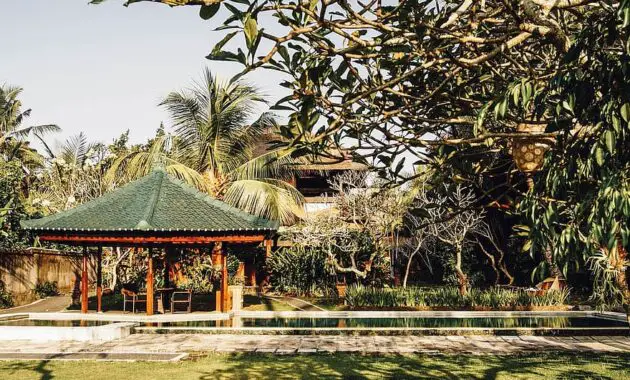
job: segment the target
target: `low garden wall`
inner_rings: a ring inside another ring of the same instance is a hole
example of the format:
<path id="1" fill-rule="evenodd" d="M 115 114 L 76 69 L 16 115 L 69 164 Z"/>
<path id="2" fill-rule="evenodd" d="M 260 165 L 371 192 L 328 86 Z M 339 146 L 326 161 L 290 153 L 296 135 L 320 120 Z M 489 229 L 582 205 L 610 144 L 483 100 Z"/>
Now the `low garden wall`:
<path id="1" fill-rule="evenodd" d="M 6 291 L 10 292 L 15 306 L 31 302 L 37 298 L 33 290 L 38 283 L 51 282 L 56 282 L 60 293 L 71 293 L 80 282 L 81 257 L 55 250 L 29 249 L 25 250 L 0 251 L 0 280 L 4 283 Z M 90 281 L 95 279 L 94 271 L 89 270 Z"/>

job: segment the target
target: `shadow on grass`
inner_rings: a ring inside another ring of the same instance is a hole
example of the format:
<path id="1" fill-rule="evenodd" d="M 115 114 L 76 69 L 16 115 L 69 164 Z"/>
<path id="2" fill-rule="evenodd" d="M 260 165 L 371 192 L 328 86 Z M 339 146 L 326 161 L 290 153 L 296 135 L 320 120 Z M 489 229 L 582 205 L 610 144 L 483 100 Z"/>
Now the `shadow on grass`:
<path id="1" fill-rule="evenodd" d="M 533 353 L 518 355 L 503 356 L 462 354 L 458 355 L 391 355 L 381 356 L 340 353 L 325 355 L 321 354 L 286 356 L 255 354 L 212 355 L 195 360 L 178 363 L 105 362 L 87 361 L 56 361 L 52 360 L 0 362 L 0 378 L 49 380 L 56 379 L 104 379 L 123 378 L 146 379 L 293 379 L 363 378 L 422 379 L 521 379 L 558 378 L 579 379 L 583 378 L 616 379 L 628 378 L 630 374 L 627 364 L 630 354 L 566 353 Z"/>
<path id="2" fill-rule="evenodd" d="M 630 374 L 626 364 L 630 356 L 626 354 L 621 355 L 590 353 L 547 353 L 504 356 L 484 355 L 395 355 L 379 356 L 337 353 L 326 355 L 281 356 L 254 354 L 237 354 L 229 356 L 223 369 L 216 371 L 200 373 L 199 380 L 240 378 L 247 379 L 258 378 L 262 379 L 303 378 L 353 378 L 434 379 L 438 378 L 453 379 L 515 379 L 561 378 L 580 379 L 584 378 L 613 379 L 627 378 Z"/>

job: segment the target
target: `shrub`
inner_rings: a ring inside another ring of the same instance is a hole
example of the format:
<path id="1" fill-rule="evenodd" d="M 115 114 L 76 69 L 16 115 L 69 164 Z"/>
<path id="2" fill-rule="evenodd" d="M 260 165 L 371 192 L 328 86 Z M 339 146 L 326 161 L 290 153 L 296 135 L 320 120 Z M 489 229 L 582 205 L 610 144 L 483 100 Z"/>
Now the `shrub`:
<path id="1" fill-rule="evenodd" d="M 351 307 L 397 308 L 404 307 L 416 308 L 420 307 L 451 308 L 457 309 L 468 308 L 514 309 L 518 307 L 541 306 L 557 306 L 564 305 L 568 297 L 569 290 L 549 291 L 541 295 L 529 294 L 522 290 L 514 290 L 498 288 L 493 288 L 486 290 L 479 290 L 473 289 L 465 296 L 460 295 L 458 289 L 454 287 L 426 288 L 415 287 L 405 288 L 382 288 L 366 287 L 355 283 L 347 288 L 345 301 Z"/>
<path id="2" fill-rule="evenodd" d="M 46 298 L 46 297 L 59 295 L 59 292 L 57 282 L 45 281 L 47 282 L 37 283 L 34 289 L 35 294 L 40 298 Z"/>
<path id="3" fill-rule="evenodd" d="M 10 292 L 7 291 L 5 285 L 1 280 L 0 282 L 0 309 L 4 308 L 8 308 L 13 306 L 13 298 Z"/>
<path id="4" fill-rule="evenodd" d="M 321 250 L 305 248 L 301 246 L 292 246 L 294 247 L 284 248 L 274 253 L 269 259 L 267 264 L 271 275 L 271 284 L 276 291 L 303 296 L 320 295 L 330 296 L 334 294 L 336 281 L 334 276 L 327 270 L 325 253 Z"/>
<path id="5" fill-rule="evenodd" d="M 177 286 L 193 291 L 195 293 L 211 293 L 214 289 L 214 282 L 221 278 L 221 272 L 216 270 L 212 264 L 211 255 L 188 255 L 182 256 L 182 260 L 180 261 L 181 271 L 185 280 L 183 283 L 178 283 Z"/>

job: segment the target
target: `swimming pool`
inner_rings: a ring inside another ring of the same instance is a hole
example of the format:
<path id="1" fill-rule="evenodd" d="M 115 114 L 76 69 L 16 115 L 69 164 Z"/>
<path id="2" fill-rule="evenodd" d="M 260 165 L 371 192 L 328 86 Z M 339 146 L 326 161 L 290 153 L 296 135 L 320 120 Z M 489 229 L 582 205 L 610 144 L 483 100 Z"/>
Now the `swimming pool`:
<path id="1" fill-rule="evenodd" d="M 133 329 L 137 333 L 196 333 L 265 334 L 320 334 L 324 335 L 345 334 L 374 335 L 517 335 L 628 335 L 630 331 L 627 321 L 620 316 L 611 317 L 594 313 L 569 312 L 403 312 L 277 312 L 255 312 L 236 315 L 226 319 L 209 321 L 191 321 L 140 323 Z"/>
<path id="2" fill-rule="evenodd" d="M 244 318 L 221 321 L 194 321 L 162 323 L 156 327 L 197 327 L 232 328 L 235 324 L 239 327 L 250 328 L 308 328 L 313 329 L 336 328 L 341 329 L 364 328 L 494 328 L 584 328 L 623 327 L 628 328 L 628 324 L 622 321 L 591 317 L 492 317 L 488 318 L 460 317 L 452 317 L 448 318 Z"/>
<path id="3" fill-rule="evenodd" d="M 0 316 L 0 340 L 59 341 L 108 341 L 122 338 L 131 334 L 134 324 L 130 323 L 111 321 L 92 318 L 80 319 L 75 315 L 60 313 L 29 313 Z"/>

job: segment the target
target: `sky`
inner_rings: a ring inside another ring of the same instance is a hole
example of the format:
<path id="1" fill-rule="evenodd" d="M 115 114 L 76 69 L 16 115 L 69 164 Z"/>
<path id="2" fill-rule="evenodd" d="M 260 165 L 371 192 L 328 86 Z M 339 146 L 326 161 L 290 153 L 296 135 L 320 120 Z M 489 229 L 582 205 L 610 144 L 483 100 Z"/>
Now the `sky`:
<path id="1" fill-rule="evenodd" d="M 186 88 L 201 77 L 203 70 L 207 67 L 221 78 L 229 78 L 243 68 L 235 63 L 209 61 L 204 58 L 223 34 L 212 31 L 223 18 L 224 8 L 212 20 L 204 21 L 198 15 L 198 7 L 170 8 L 160 4 L 140 3 L 124 8 L 122 0 L 110 0 L 100 5 L 88 5 L 88 0 L 0 0 L 0 17 L 2 21 L 2 47 L 0 51 L 0 84 L 10 84 L 24 89 L 20 98 L 24 107 L 33 109 L 27 125 L 56 124 L 62 128 L 62 132 L 50 137 L 55 142 L 84 131 L 90 140 L 108 143 L 129 128 L 131 142 L 142 142 L 153 135 L 162 121 L 169 127 L 168 115 L 158 107 L 159 101 L 171 91 Z M 248 82 L 257 86 L 273 101 L 283 96 L 282 88 L 277 86 L 282 78 L 272 71 L 264 70 L 249 74 L 246 78 Z"/>

